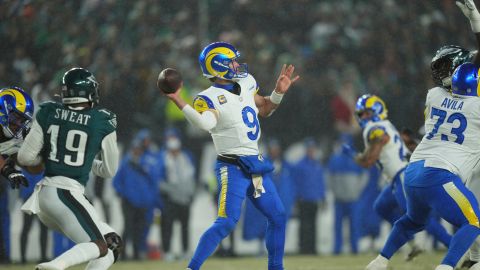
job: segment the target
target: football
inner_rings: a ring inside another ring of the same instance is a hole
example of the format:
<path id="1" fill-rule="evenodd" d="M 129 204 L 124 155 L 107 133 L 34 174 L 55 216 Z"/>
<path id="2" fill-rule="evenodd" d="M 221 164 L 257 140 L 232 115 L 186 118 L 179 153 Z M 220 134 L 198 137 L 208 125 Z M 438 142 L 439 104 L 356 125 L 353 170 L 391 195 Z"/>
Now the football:
<path id="1" fill-rule="evenodd" d="M 157 87 L 164 93 L 168 94 L 176 92 L 177 89 L 180 88 L 183 81 L 182 80 L 181 74 L 176 69 L 170 68 L 166 68 L 160 72 L 157 82 Z"/>

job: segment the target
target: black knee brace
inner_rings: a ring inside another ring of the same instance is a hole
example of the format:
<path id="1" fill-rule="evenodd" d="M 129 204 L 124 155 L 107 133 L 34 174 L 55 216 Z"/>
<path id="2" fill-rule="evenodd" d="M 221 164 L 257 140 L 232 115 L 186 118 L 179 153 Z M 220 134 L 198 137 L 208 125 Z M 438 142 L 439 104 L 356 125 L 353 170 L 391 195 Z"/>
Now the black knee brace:
<path id="1" fill-rule="evenodd" d="M 121 237 L 117 234 L 114 232 L 112 232 L 105 235 L 104 235 L 108 248 L 113 251 L 114 257 L 114 262 L 116 262 L 123 248 L 123 241 Z"/>

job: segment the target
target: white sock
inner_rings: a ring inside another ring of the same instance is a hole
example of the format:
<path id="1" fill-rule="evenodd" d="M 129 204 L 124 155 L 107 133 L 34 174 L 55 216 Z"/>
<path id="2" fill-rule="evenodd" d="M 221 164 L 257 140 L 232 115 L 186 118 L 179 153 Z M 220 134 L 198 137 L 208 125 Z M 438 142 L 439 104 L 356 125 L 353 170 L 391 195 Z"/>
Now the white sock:
<path id="1" fill-rule="evenodd" d="M 453 270 L 453 267 L 448 265 L 447 265 L 442 264 L 438 266 L 434 269 L 437 270 Z"/>
<path id="2" fill-rule="evenodd" d="M 384 265 L 388 265 L 389 259 L 386 258 L 381 255 L 378 255 L 375 259 L 375 261 L 379 264 Z"/>
<path id="3" fill-rule="evenodd" d="M 65 252 L 51 262 L 63 268 L 67 268 L 79 264 L 98 258 L 100 254 L 100 250 L 96 244 L 92 242 L 86 243 L 80 243 L 74 246 L 70 249 Z"/>
<path id="4" fill-rule="evenodd" d="M 480 241 L 478 237 L 477 238 L 474 242 L 470 248 L 469 252 L 470 254 L 470 260 L 478 262 L 480 261 L 480 245 L 479 241 Z"/>
<path id="5" fill-rule="evenodd" d="M 415 244 L 414 240 L 411 240 L 407 242 L 407 244 L 411 249 L 416 248 L 416 244 Z"/>
<path id="6" fill-rule="evenodd" d="M 112 251 L 113 250 L 108 249 L 108 252 L 106 256 L 96 259 L 90 261 L 86 267 L 85 270 L 105 270 L 109 268 L 114 262 L 114 255 Z"/>

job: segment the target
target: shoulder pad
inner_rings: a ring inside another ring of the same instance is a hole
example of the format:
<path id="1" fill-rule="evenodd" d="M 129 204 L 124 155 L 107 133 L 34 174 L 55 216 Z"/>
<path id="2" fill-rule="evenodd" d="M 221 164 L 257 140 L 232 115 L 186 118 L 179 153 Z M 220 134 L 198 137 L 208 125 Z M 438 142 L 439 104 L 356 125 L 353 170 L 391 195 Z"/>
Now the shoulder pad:
<path id="1" fill-rule="evenodd" d="M 215 109 L 214 105 L 211 99 L 204 95 L 197 95 L 199 96 L 195 97 L 193 104 L 194 109 L 198 112 L 201 113 L 210 109 Z"/>
<path id="2" fill-rule="evenodd" d="M 450 93 L 451 92 L 447 89 L 442 87 L 437 86 L 435 87 L 434 87 L 428 90 L 427 95 L 427 96 L 430 95 L 437 93 L 442 94 Z"/>
<path id="3" fill-rule="evenodd" d="M 63 107 L 63 104 L 52 101 L 46 101 L 48 102 L 44 102 L 39 105 L 39 110 L 37 110 L 35 118 L 39 122 L 42 127 L 45 122 L 45 121 L 50 113 L 57 108 L 59 108 Z"/>
<path id="4" fill-rule="evenodd" d="M 260 85 L 258 85 L 257 79 L 256 81 L 254 77 L 253 79 L 253 76 L 249 74 L 250 76 L 251 78 L 252 76 L 252 80 L 255 86 L 255 94 L 257 94 L 260 89 Z"/>
<path id="5" fill-rule="evenodd" d="M 97 110 L 103 114 L 106 118 L 106 119 L 110 125 L 114 128 L 118 127 L 117 126 L 117 119 L 116 114 L 104 108 L 100 109 Z"/>
<path id="6" fill-rule="evenodd" d="M 249 89 L 251 92 L 253 89 L 253 93 L 254 95 L 258 93 L 259 89 L 259 86 L 255 78 L 250 74 L 248 74 L 248 76 L 244 79 L 247 81 Z"/>
<path id="7" fill-rule="evenodd" d="M 386 129 L 382 126 L 378 126 L 374 126 L 371 128 L 370 128 L 367 134 L 367 137 L 368 141 L 372 141 L 376 139 L 381 138 L 387 134 Z"/>
<path id="8" fill-rule="evenodd" d="M 97 110 L 100 112 L 101 112 L 109 117 L 114 117 L 114 118 L 116 117 L 115 113 L 114 113 L 111 111 L 107 109 L 103 108 Z"/>
<path id="9" fill-rule="evenodd" d="M 42 103 L 38 106 L 41 108 L 48 108 L 59 107 L 63 106 L 62 104 L 52 101 L 47 101 Z"/>

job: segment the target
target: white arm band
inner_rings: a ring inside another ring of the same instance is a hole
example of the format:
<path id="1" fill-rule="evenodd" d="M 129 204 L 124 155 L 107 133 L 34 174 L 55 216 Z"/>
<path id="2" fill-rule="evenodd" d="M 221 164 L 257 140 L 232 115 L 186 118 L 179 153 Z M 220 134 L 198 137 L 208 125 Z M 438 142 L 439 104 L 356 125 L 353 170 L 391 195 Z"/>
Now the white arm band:
<path id="1" fill-rule="evenodd" d="M 197 127 L 206 131 L 208 131 L 214 128 L 217 124 L 217 118 L 216 114 L 212 111 L 208 110 L 202 113 L 197 112 L 196 110 L 189 105 L 186 105 L 182 110 L 187 120 L 193 125 Z"/>
<path id="2" fill-rule="evenodd" d="M 274 89 L 274 92 L 273 90 L 270 96 L 270 101 L 275 104 L 278 105 L 280 104 L 283 98 L 284 94 L 277 93 Z"/>
<path id="3" fill-rule="evenodd" d="M 40 125 L 35 121 L 32 126 L 21 147 L 18 152 L 17 156 L 17 160 L 20 165 L 25 166 L 35 166 L 40 164 L 42 160 L 41 156 L 39 155 L 43 147 L 44 142 L 43 139 L 43 131 Z"/>
<path id="4" fill-rule="evenodd" d="M 471 27 L 474 33 L 480 33 L 480 20 L 470 20 Z"/>
<path id="5" fill-rule="evenodd" d="M 102 160 L 94 160 L 92 167 L 92 170 L 94 174 L 103 178 L 110 178 L 114 176 L 117 170 L 118 166 L 119 158 L 119 154 L 117 144 L 117 140 L 116 133 L 115 131 L 104 137 L 102 141 L 101 148 L 102 146 L 101 156 Z"/>

